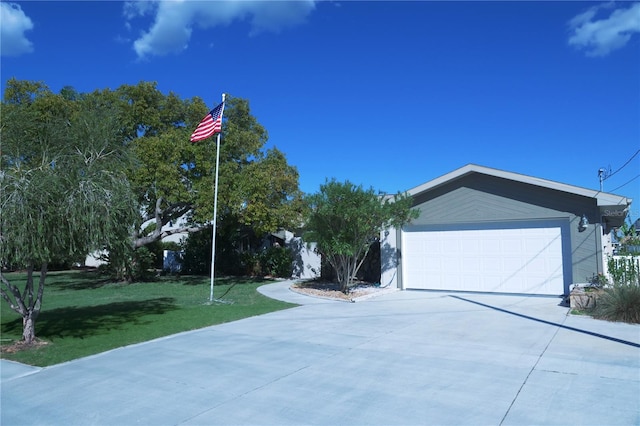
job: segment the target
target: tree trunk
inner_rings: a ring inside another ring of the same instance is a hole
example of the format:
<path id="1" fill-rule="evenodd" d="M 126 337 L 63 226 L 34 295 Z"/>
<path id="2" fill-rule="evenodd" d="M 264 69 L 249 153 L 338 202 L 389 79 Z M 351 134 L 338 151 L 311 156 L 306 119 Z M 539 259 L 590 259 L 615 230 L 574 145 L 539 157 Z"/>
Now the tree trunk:
<path id="1" fill-rule="evenodd" d="M 26 309 L 22 314 L 23 320 L 23 341 L 27 344 L 32 344 L 35 340 L 35 322 L 41 310 L 45 279 L 48 269 L 48 265 L 45 261 L 41 266 L 38 288 L 34 299 L 33 284 L 33 265 L 30 265 L 27 270 L 27 284 L 24 292 L 23 297 L 27 298 Z"/>
<path id="2" fill-rule="evenodd" d="M 33 311 L 29 310 L 28 314 L 23 317 L 23 341 L 27 344 L 32 344 L 35 339 L 35 319 L 33 315 Z"/>
<path id="3" fill-rule="evenodd" d="M 352 268 L 351 256 L 337 255 L 332 256 L 327 256 L 327 261 L 333 268 L 336 275 L 336 279 L 340 287 L 340 291 L 346 294 L 348 294 L 352 276 L 353 275 Z"/>
<path id="4" fill-rule="evenodd" d="M 336 262 L 338 266 L 337 271 L 337 276 L 341 291 L 346 294 L 348 293 L 349 279 L 349 272 L 350 268 L 347 260 L 343 258 L 341 259 L 339 258 Z"/>

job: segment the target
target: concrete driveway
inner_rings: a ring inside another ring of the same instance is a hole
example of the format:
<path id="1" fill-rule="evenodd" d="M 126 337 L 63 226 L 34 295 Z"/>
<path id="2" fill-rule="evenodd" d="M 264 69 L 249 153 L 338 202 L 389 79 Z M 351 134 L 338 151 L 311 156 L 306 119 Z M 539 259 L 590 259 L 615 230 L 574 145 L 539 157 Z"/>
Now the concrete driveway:
<path id="1" fill-rule="evenodd" d="M 432 292 L 396 292 L 352 304 L 311 298 L 291 293 L 286 282 L 261 288 L 266 295 L 308 304 L 295 308 L 173 336 L 38 370 L 7 361 L 1 361 L 1 425 L 315 425 L 544 425 L 549 424 L 640 425 L 640 326 L 604 322 L 570 315 L 556 298 Z"/>

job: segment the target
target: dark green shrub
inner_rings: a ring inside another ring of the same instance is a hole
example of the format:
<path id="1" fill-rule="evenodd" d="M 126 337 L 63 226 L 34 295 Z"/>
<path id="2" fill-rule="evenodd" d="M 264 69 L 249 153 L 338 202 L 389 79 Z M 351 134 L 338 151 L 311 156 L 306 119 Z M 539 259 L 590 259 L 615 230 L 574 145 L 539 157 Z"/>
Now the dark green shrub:
<path id="1" fill-rule="evenodd" d="M 240 256 L 242 268 L 242 274 L 249 276 L 262 276 L 262 269 L 260 259 L 260 255 L 249 252 L 242 252 Z"/>
<path id="2" fill-rule="evenodd" d="M 223 234 L 216 237 L 216 257 L 215 261 L 216 275 L 253 276 L 261 276 L 268 275 L 287 278 L 291 276 L 293 267 L 293 254 L 289 248 L 273 247 L 259 253 L 249 248 L 242 251 L 237 248 L 237 242 L 241 237 L 236 234 L 230 236 Z M 182 274 L 210 274 L 212 237 L 210 228 L 203 231 L 191 234 L 181 245 L 183 255 Z"/>
<path id="3" fill-rule="evenodd" d="M 189 234 L 188 238 L 183 243 L 181 248 L 183 253 L 182 273 L 190 275 L 206 275 L 210 274 L 211 266 L 212 238 L 211 227 L 199 232 Z"/>
<path id="4" fill-rule="evenodd" d="M 136 281 L 145 281 L 151 279 L 155 276 L 155 271 L 154 267 L 156 260 L 156 255 L 145 247 L 142 247 L 135 250 L 129 247 L 124 246 L 120 247 L 115 247 L 108 251 L 109 252 L 99 258 L 105 260 L 106 264 L 100 266 L 99 271 L 104 274 L 117 281 L 135 282 Z"/>
<path id="5" fill-rule="evenodd" d="M 146 281 L 152 279 L 155 275 L 155 268 L 157 257 L 155 253 L 145 247 L 141 247 L 134 251 L 131 268 L 132 272 L 132 276 L 135 281 Z"/>
<path id="6" fill-rule="evenodd" d="M 283 247 L 274 247 L 267 248 L 261 255 L 260 260 L 263 274 L 276 277 L 287 278 L 291 277 L 293 269 L 293 254 L 290 249 Z"/>
<path id="7" fill-rule="evenodd" d="M 163 254 L 164 256 L 163 249 L 164 251 L 163 244 L 160 240 L 158 240 L 141 247 L 146 249 L 150 253 L 153 255 L 153 262 L 150 268 L 154 268 L 160 270 L 163 268 Z M 140 255 L 147 256 L 147 253 L 142 252 Z M 138 248 L 136 252 L 140 250 L 142 248 Z"/>
<path id="8" fill-rule="evenodd" d="M 199 232 L 189 234 L 189 237 L 181 244 L 183 264 L 181 273 L 192 275 L 208 275 L 211 271 L 212 231 L 210 227 Z M 225 235 L 217 235 L 216 241 L 215 268 L 216 275 L 252 275 L 247 272 L 248 260 L 245 254 L 238 251 L 234 245 L 234 240 Z"/>

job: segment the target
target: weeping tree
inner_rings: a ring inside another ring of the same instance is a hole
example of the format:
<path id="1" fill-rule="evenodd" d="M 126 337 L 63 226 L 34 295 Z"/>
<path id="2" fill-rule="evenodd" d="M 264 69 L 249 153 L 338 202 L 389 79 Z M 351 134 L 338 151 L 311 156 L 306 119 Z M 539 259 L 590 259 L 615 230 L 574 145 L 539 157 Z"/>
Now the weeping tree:
<path id="1" fill-rule="evenodd" d="M 35 324 L 42 307 L 48 265 L 52 262 L 82 259 L 91 251 L 124 242 L 128 244 L 132 224 L 138 214 L 135 199 L 124 173 L 129 166 L 128 150 L 122 142 L 122 130 L 117 124 L 117 112 L 112 106 L 91 95 L 84 96 L 81 100 L 71 99 L 64 94 L 54 95 L 42 83 L 21 83 L 10 80 L 3 100 L 0 133 L 2 146 L 0 182 L 0 259 L 2 266 L 26 269 L 26 283 L 22 289 L 0 272 L 0 294 L 12 309 L 23 317 L 23 341 L 30 345 L 35 339 Z"/>
<path id="2" fill-rule="evenodd" d="M 347 293 L 350 285 L 364 261 L 373 243 L 378 240 L 381 231 L 390 226 L 399 227 L 418 216 L 418 211 L 411 208 L 413 199 L 405 194 L 397 194 L 391 197 L 381 197 L 371 188 L 367 190 L 348 181 L 341 183 L 334 179 L 320 186 L 320 191 L 307 198 L 310 211 L 305 227 L 305 240 L 316 242 L 318 251 L 335 271 L 342 292 Z"/>

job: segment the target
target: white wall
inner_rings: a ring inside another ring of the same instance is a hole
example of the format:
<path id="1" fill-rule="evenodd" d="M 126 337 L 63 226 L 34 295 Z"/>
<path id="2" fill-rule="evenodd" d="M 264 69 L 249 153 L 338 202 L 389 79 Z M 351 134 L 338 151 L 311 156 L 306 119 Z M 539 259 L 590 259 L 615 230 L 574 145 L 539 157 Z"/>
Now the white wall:
<path id="1" fill-rule="evenodd" d="M 293 251 L 294 257 L 294 264 L 292 276 L 293 278 L 306 279 L 311 279 L 319 277 L 321 272 L 321 256 L 315 252 L 316 243 L 304 243 L 301 237 L 293 237 L 285 244 Z"/>
<path id="2" fill-rule="evenodd" d="M 84 266 L 89 267 L 98 267 L 106 263 L 105 261 L 98 259 L 102 255 L 108 254 L 103 250 L 101 251 L 97 251 L 91 254 L 90 254 L 86 257 Z"/>

